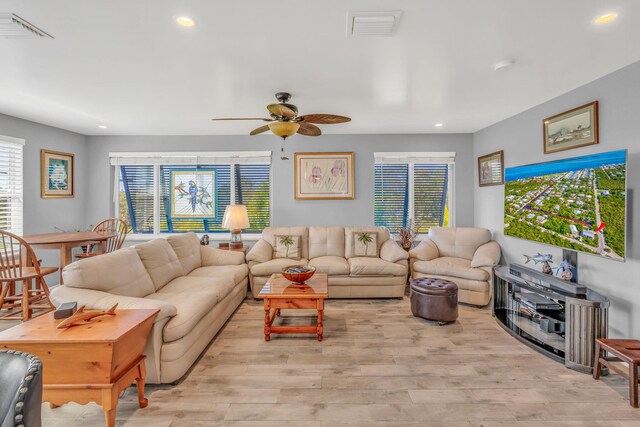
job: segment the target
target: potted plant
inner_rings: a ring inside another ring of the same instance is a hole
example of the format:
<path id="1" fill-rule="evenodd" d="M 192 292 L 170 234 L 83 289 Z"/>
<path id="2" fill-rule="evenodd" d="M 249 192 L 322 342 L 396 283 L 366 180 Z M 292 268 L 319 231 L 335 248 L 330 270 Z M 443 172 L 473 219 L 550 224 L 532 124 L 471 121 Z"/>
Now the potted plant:
<path id="1" fill-rule="evenodd" d="M 395 233 L 396 241 L 401 245 L 404 250 L 409 251 L 411 248 L 418 233 L 415 230 L 413 219 L 410 219 L 406 227 L 402 227 Z"/>

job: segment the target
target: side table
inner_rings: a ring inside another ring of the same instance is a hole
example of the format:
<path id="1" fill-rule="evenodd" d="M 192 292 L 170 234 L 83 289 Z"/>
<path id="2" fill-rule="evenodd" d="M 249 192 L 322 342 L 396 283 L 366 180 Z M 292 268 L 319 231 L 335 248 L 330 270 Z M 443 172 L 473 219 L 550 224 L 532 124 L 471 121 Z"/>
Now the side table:
<path id="1" fill-rule="evenodd" d="M 53 318 L 53 313 L 48 313 L 4 331 L 0 333 L 0 349 L 18 350 L 39 356 L 43 363 L 43 401 L 49 402 L 53 408 L 72 401 L 82 404 L 95 402 L 102 406 L 105 416 L 107 427 L 114 427 L 119 394 L 136 381 L 139 404 L 142 409 L 149 403 L 144 396 L 144 382 L 146 374 L 143 351 L 154 320 L 159 310 L 116 310 L 116 315 L 99 317 L 87 324 L 72 327 L 68 329 L 55 329 L 60 320 Z"/>
<path id="2" fill-rule="evenodd" d="M 629 380 L 629 389 L 630 405 L 635 408 L 639 408 L 638 399 L 638 370 L 640 363 L 640 340 L 624 339 L 597 339 L 596 342 L 595 365 L 593 374 L 593 378 L 598 380 L 601 374 L 602 366 L 606 366 L 611 370 L 623 376 Z M 621 361 L 628 365 L 628 373 L 623 369 Z M 605 357 L 608 352 L 613 357 Z"/>

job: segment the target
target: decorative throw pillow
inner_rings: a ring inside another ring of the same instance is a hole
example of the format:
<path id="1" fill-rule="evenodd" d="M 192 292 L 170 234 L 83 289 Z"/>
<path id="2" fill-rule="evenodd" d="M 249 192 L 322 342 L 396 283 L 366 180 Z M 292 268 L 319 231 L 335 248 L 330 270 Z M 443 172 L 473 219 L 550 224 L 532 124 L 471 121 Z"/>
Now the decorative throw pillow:
<path id="1" fill-rule="evenodd" d="M 274 258 L 285 258 L 297 260 L 301 260 L 301 250 L 300 246 L 301 236 L 283 235 L 275 235 L 275 249 Z"/>
<path id="2" fill-rule="evenodd" d="M 378 257 L 378 246 L 377 241 L 378 237 L 377 232 L 353 232 L 352 240 L 353 244 L 353 255 L 356 257 Z"/>

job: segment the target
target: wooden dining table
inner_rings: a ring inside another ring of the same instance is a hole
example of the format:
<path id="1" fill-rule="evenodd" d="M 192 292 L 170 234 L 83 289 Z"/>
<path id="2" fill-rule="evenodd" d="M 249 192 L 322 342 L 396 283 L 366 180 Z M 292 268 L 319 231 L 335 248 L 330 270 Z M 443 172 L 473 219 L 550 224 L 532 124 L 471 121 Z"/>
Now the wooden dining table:
<path id="1" fill-rule="evenodd" d="M 108 233 L 92 231 L 87 231 L 83 232 L 57 232 L 26 235 L 22 238 L 34 248 L 58 250 L 60 254 L 60 284 L 63 284 L 62 273 L 62 269 L 73 261 L 73 256 L 72 252 L 73 248 L 103 243 L 108 239 L 116 236 L 116 233 Z"/>

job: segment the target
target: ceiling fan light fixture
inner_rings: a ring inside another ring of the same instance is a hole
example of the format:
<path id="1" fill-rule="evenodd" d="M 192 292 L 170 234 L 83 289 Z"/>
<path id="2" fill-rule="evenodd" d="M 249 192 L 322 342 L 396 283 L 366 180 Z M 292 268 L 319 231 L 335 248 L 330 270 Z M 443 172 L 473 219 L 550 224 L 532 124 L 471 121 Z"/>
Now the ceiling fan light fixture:
<path id="1" fill-rule="evenodd" d="M 281 122 L 278 121 L 267 124 L 272 133 L 284 139 L 293 135 L 297 133 L 298 129 L 300 128 L 300 124 L 296 122 Z"/>

